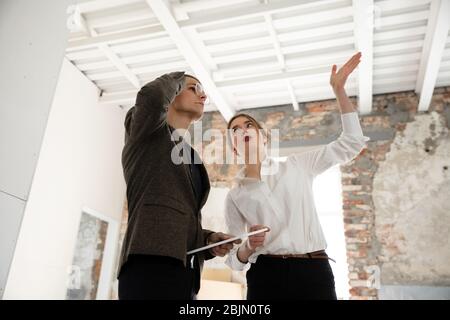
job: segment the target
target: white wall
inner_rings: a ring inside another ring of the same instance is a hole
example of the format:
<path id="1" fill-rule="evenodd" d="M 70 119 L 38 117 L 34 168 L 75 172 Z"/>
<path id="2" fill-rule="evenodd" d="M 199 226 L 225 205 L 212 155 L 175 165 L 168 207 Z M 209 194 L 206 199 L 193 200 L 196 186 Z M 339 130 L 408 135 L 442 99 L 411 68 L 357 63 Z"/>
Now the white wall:
<path id="1" fill-rule="evenodd" d="M 335 279 L 335 286 L 338 299 L 343 299 L 348 300 L 350 296 L 349 290 L 350 290 L 348 273 L 349 273 L 346 250 L 345 234 L 343 213 L 341 173 L 339 166 L 334 166 L 318 176 L 314 181 L 313 188 L 315 204 L 319 218 L 327 243 L 327 254 L 337 262 L 329 261 L 332 268 Z"/>
<path id="2" fill-rule="evenodd" d="M 120 160 L 124 134 L 124 111 L 116 107 L 98 105 L 98 89 L 88 80 L 68 61 L 64 60 L 47 126 L 21 228 L 4 296 L 5 299 L 65 299 L 68 276 L 68 268 L 72 263 L 82 207 L 87 207 L 119 222 L 121 217 L 125 188 Z"/>
<path id="3" fill-rule="evenodd" d="M 21 0 L 0 0 L 0 7 L 0 299 L 2 296 L 22 219 L 23 211 L 27 201 L 51 104 L 67 42 L 68 32 L 66 25 L 67 16 L 66 8 L 76 0 L 41 0 L 37 1 Z"/>

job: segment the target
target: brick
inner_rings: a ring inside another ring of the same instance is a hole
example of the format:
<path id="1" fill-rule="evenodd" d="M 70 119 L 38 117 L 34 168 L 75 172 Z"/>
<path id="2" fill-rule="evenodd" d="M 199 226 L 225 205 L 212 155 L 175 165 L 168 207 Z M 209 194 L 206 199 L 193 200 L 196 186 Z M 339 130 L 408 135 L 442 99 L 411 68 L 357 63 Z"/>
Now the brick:
<path id="1" fill-rule="evenodd" d="M 342 188 L 343 191 L 358 191 L 362 189 L 362 186 L 360 185 L 343 185 Z"/>
<path id="2" fill-rule="evenodd" d="M 344 178 L 354 178 L 358 176 L 359 175 L 355 172 L 352 172 L 348 173 L 341 173 L 341 177 Z"/>
<path id="3" fill-rule="evenodd" d="M 355 205 L 356 208 L 364 210 L 372 210 L 372 207 L 368 205 L 364 204 L 359 204 Z"/>
<path id="4" fill-rule="evenodd" d="M 357 243 L 368 243 L 368 238 L 366 237 L 362 237 L 354 238 L 348 237 L 347 236 L 346 241 L 348 244 Z"/>
<path id="5" fill-rule="evenodd" d="M 367 224 L 347 224 L 344 226 L 345 230 L 367 230 L 368 228 Z"/>
<path id="6" fill-rule="evenodd" d="M 369 283 L 368 281 L 364 280 L 350 280 L 349 282 L 350 286 L 355 287 L 363 287 L 367 288 Z"/>
<path id="7" fill-rule="evenodd" d="M 347 256 L 350 257 L 356 258 L 365 257 L 367 256 L 367 254 L 366 250 L 361 250 L 361 249 L 357 251 L 347 251 Z"/>

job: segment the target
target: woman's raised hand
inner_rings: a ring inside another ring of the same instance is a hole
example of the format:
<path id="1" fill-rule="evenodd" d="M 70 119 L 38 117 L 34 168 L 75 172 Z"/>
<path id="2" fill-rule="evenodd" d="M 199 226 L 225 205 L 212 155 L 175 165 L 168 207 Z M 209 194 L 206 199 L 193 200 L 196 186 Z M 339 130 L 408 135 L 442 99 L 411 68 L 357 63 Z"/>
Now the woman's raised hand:
<path id="1" fill-rule="evenodd" d="M 332 67 L 330 79 L 330 84 L 335 92 L 339 90 L 344 89 L 345 84 L 348 77 L 354 70 L 360 62 L 361 56 L 361 52 L 359 52 L 354 55 L 338 70 L 336 65 L 333 65 Z"/>

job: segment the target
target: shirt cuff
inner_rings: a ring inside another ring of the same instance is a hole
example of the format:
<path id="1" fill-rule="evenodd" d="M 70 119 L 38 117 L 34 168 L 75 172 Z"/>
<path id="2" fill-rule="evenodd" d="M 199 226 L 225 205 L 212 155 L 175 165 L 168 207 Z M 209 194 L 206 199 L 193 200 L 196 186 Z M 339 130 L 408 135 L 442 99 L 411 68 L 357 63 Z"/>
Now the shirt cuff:
<path id="1" fill-rule="evenodd" d="M 243 263 L 239 260 L 237 256 L 237 251 L 239 250 L 235 250 L 231 252 L 230 252 L 226 260 L 226 263 L 231 269 L 241 271 L 244 269 L 247 264 L 248 263 Z"/>
<path id="2" fill-rule="evenodd" d="M 363 136 L 363 134 L 359 119 L 358 114 L 357 112 L 351 112 L 349 113 L 341 114 L 341 118 L 343 131 L 344 133 L 354 135 Z"/>

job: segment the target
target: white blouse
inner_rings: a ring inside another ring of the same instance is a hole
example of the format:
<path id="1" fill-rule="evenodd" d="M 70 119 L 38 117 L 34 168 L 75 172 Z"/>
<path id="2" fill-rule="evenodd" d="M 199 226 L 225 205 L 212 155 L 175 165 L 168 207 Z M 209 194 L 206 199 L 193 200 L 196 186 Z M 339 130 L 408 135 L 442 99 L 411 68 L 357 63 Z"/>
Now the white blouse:
<path id="1" fill-rule="evenodd" d="M 369 138 L 364 136 L 356 112 L 341 114 L 343 132 L 338 139 L 328 144 L 308 152 L 290 155 L 285 162 L 276 161 L 268 156 L 263 162 L 261 169 L 261 180 L 244 177 L 244 167 L 238 173 L 235 179 L 237 185 L 231 189 L 225 200 L 225 218 L 229 234 L 238 235 L 245 233 L 250 226 L 258 224 L 267 226 L 272 229 L 267 233 L 264 245 L 256 249 L 256 252 L 249 257 L 249 263 L 255 263 L 259 254 L 295 254 L 307 253 L 326 249 L 326 242 L 318 218 L 314 202 L 312 187 L 314 177 L 332 166 L 345 163 L 356 157 L 364 147 Z M 243 270 L 246 265 L 237 259 L 237 246 L 230 251 L 225 263 L 235 270 Z"/>

